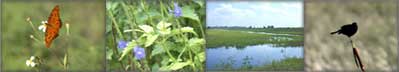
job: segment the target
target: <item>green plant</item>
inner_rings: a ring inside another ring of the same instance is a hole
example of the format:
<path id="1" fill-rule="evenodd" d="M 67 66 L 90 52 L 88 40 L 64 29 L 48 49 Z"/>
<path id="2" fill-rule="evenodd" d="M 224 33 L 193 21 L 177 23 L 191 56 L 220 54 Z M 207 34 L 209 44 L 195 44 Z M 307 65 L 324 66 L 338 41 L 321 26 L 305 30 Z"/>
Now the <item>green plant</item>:
<path id="1" fill-rule="evenodd" d="M 133 2 L 129 1 L 116 1 L 107 3 L 107 9 L 108 19 L 106 31 L 108 44 L 107 45 L 107 59 L 109 62 L 109 70 L 113 70 L 117 69 L 127 71 L 133 71 L 137 70 L 142 71 L 204 71 L 205 52 L 204 28 L 204 5 L 203 0 L 187 1 L 144 1 L 142 0 Z"/>
<path id="2" fill-rule="evenodd" d="M 32 29 L 35 33 L 31 34 L 30 37 L 33 41 L 34 39 L 34 43 L 40 44 L 39 48 L 45 48 L 46 51 L 44 52 L 50 52 L 52 56 L 53 54 L 59 62 L 60 67 L 62 67 L 66 72 L 68 69 L 68 57 L 67 48 L 62 49 L 58 48 L 46 48 L 45 45 L 44 40 L 45 42 L 45 33 L 46 29 L 47 21 L 42 21 L 42 23 L 39 27 L 38 25 L 36 30 L 36 25 L 33 24 L 30 17 L 29 16 L 26 20 L 30 25 Z M 47 65 L 45 64 L 50 64 L 50 60 L 41 57 L 46 57 L 46 55 L 39 55 L 37 56 L 33 55 L 27 60 L 26 61 L 26 65 L 31 68 L 37 71 L 40 71 L 46 68 L 52 67 L 50 66 L 52 65 Z M 68 42 L 68 37 L 70 36 L 69 29 L 69 24 L 67 23 L 65 23 L 66 31 L 66 35 L 64 40 L 67 42 Z M 58 56 L 56 53 L 57 51 L 61 51 L 65 53 L 63 57 L 63 58 Z M 38 52 L 40 52 L 39 50 Z"/>

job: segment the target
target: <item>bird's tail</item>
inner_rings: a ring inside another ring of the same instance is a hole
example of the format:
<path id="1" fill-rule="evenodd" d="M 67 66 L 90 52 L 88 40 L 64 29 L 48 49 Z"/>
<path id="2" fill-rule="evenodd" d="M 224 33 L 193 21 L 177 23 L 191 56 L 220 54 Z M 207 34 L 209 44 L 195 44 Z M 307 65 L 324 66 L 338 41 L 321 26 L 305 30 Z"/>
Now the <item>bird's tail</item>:
<path id="1" fill-rule="evenodd" d="M 337 33 L 339 31 L 336 31 L 334 32 L 329 33 L 332 35 Z"/>

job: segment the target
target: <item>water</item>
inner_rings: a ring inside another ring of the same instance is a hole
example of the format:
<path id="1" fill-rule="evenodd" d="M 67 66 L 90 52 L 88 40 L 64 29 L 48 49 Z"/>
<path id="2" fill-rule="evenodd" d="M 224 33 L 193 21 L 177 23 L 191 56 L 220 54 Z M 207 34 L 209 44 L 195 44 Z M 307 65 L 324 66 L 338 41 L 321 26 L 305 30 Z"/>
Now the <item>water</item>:
<path id="1" fill-rule="evenodd" d="M 303 58 L 303 48 L 302 46 L 298 47 L 273 47 L 273 45 L 269 44 L 262 44 L 264 45 L 260 45 L 248 46 L 244 48 L 227 47 L 209 48 L 205 51 L 207 52 L 206 65 L 208 70 L 219 70 L 224 68 L 219 65 L 223 64 L 230 63 L 233 69 L 238 69 L 245 65 L 243 63 L 247 62 L 251 62 L 248 65 L 255 67 L 260 66 L 262 66 L 266 64 L 270 64 L 273 60 L 276 61 L 282 60 L 289 57 L 296 57 Z"/>

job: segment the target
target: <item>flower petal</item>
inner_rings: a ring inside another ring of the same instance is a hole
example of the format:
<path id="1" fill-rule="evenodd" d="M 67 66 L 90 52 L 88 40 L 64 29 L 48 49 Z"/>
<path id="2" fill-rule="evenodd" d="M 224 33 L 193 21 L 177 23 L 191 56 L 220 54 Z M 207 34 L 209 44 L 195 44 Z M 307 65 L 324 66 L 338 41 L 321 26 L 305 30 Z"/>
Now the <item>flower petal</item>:
<path id="1" fill-rule="evenodd" d="M 182 15 L 182 11 L 181 7 L 179 7 L 178 3 L 174 3 L 174 7 L 175 7 L 173 11 L 173 12 L 175 16 L 176 17 L 180 17 Z"/>
<path id="2" fill-rule="evenodd" d="M 146 54 L 145 56 L 145 49 L 138 46 L 137 45 L 134 49 L 134 54 L 136 59 L 140 60 L 144 58 L 145 58 Z"/>
<path id="3" fill-rule="evenodd" d="M 126 47 L 127 47 L 128 44 L 129 43 L 123 40 L 120 40 L 118 43 L 118 48 L 123 49 Z"/>
<path id="4" fill-rule="evenodd" d="M 44 24 L 42 25 L 41 25 L 37 28 L 40 30 L 44 32 L 46 31 L 46 25 Z"/>

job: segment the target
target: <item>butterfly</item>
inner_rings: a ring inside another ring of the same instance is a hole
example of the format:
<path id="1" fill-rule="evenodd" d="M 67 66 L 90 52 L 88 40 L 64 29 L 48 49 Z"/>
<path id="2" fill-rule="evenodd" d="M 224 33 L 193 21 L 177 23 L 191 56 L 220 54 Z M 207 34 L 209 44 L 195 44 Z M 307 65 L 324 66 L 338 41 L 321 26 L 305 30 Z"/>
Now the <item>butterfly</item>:
<path id="1" fill-rule="evenodd" d="M 59 14 L 59 7 L 58 5 L 54 7 L 49 17 L 48 18 L 46 25 L 45 36 L 45 44 L 47 48 L 50 48 L 52 41 L 60 35 L 58 34 L 60 29 L 62 25 L 60 24 L 62 24 Z"/>

